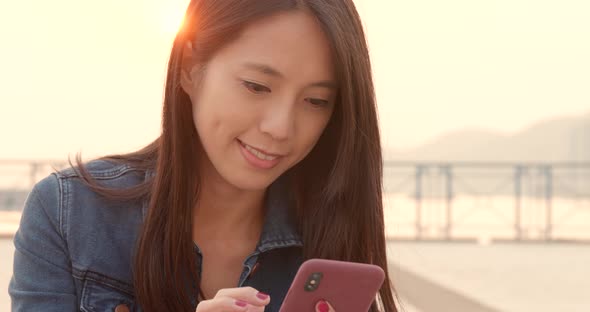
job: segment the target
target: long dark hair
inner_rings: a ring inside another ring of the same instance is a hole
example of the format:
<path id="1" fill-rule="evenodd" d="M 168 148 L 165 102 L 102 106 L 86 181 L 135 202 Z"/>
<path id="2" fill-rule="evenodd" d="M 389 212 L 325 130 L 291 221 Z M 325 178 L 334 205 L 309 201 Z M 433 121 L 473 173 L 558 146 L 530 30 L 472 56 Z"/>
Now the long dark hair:
<path id="1" fill-rule="evenodd" d="M 191 299 L 199 291 L 197 265 L 193 250 L 192 229 L 192 212 L 199 193 L 197 159 L 203 154 L 193 122 L 191 101 L 179 85 L 183 60 L 183 51 L 188 42 L 192 42 L 194 63 L 205 65 L 215 52 L 238 36 L 248 23 L 279 12 L 294 10 L 306 10 L 317 18 L 331 45 L 339 90 L 334 112 L 323 134 L 310 154 L 289 172 L 297 204 L 296 209 L 297 222 L 304 241 L 303 258 L 323 258 L 377 264 L 387 272 L 387 264 L 382 201 L 382 164 L 380 138 L 369 55 L 361 22 L 352 0 L 192 0 L 187 9 L 183 24 L 174 41 L 168 65 L 163 108 L 162 132 L 159 138 L 139 151 L 123 155 L 110 155 L 99 159 L 127 164 L 143 171 L 152 170 L 156 174 L 134 188 L 118 190 L 102 187 L 86 170 L 79 155 L 76 159 L 80 175 L 86 184 L 97 192 L 114 200 L 149 200 L 149 209 L 138 240 L 134 263 L 134 283 L 136 299 L 145 311 L 195 311 Z M 370 311 L 396 311 L 393 286 L 387 273 L 386 279 L 379 293 L 379 299 Z"/>

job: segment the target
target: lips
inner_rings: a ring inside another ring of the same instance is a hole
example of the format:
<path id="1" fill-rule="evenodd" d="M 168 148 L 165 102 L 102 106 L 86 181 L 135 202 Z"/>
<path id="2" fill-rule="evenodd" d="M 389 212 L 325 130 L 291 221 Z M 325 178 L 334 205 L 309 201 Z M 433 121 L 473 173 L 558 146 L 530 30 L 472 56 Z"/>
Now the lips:
<path id="1" fill-rule="evenodd" d="M 247 161 L 253 166 L 257 168 L 264 169 L 269 169 L 277 165 L 279 161 L 283 156 L 278 154 L 272 154 L 262 150 L 258 149 L 247 144 L 238 139 L 237 140 L 239 144 L 242 154 Z"/>
<path id="2" fill-rule="evenodd" d="M 247 144 L 242 141 L 238 139 L 238 142 L 243 146 L 249 150 L 249 151 L 257 153 L 260 156 L 264 156 L 268 158 L 279 157 L 285 156 L 284 155 L 277 153 L 271 153 L 266 151 Z"/>

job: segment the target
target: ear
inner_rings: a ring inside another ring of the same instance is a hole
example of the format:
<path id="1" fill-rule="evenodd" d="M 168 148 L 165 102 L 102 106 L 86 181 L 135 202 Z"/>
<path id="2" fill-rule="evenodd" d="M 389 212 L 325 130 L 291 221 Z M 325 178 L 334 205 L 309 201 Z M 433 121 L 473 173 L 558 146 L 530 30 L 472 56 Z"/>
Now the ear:
<path id="1" fill-rule="evenodd" d="M 192 55 L 193 53 L 192 44 L 191 42 L 187 42 L 183 49 L 182 60 L 182 66 L 180 76 L 180 84 L 182 88 L 187 94 L 191 94 L 195 84 L 195 80 L 194 73 L 195 66 Z"/>

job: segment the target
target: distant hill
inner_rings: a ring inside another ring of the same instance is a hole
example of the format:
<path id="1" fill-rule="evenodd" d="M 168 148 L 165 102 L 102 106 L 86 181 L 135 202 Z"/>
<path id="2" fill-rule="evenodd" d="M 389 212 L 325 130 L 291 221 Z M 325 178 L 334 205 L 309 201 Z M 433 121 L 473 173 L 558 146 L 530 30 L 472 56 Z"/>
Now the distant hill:
<path id="1" fill-rule="evenodd" d="M 389 160 L 422 161 L 471 161 L 482 162 L 486 161 L 501 162 L 590 162 L 590 114 L 578 117 L 564 117 L 541 121 L 520 132 L 509 135 L 478 129 L 469 129 L 448 133 L 440 136 L 415 149 L 403 151 L 385 150 L 385 158 Z"/>

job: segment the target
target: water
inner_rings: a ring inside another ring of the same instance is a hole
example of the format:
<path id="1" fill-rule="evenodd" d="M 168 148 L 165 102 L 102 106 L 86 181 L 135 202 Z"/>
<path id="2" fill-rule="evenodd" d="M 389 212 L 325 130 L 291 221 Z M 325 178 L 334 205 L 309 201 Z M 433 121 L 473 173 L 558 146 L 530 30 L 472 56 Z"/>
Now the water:
<path id="1" fill-rule="evenodd" d="M 549 205 L 544 199 L 524 197 L 519 201 L 520 223 L 523 239 L 543 240 L 548 233 L 553 240 L 590 240 L 590 198 L 553 198 Z M 510 196 L 456 196 L 451 203 L 450 218 L 451 229 L 450 233 L 453 238 L 471 238 L 482 242 L 486 242 L 496 239 L 514 239 L 516 235 L 515 225 L 517 218 L 517 205 L 514 198 Z M 412 238 L 416 236 L 417 207 L 414 197 L 386 194 L 384 198 L 385 218 L 388 236 Z M 424 199 L 420 208 L 422 231 L 424 238 L 440 238 L 444 236 L 447 217 L 446 201 L 438 199 Z"/>

